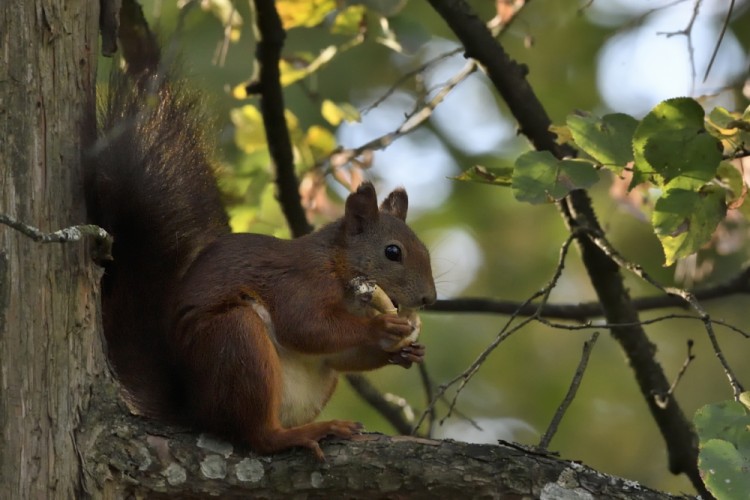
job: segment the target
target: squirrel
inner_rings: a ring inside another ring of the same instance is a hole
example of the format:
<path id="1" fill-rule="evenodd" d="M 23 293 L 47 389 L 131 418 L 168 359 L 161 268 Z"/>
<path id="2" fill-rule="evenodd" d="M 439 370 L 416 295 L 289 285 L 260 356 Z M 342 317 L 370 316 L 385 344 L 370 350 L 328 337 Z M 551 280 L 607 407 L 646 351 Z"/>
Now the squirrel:
<path id="1" fill-rule="evenodd" d="M 108 359 L 131 407 L 142 415 L 182 424 L 242 443 L 263 455 L 298 446 L 311 448 L 318 458 L 324 459 L 318 441 L 327 436 L 348 438 L 362 430 L 360 424 L 343 420 L 313 422 L 334 392 L 339 372 L 371 370 L 391 363 L 409 367 L 424 357 L 424 345 L 412 342 L 391 353 L 382 347 L 407 337 L 415 327 L 407 318 L 392 314 L 366 314 L 367 300 L 353 291 L 351 281 L 361 276 L 376 283 L 398 307 L 418 309 L 435 301 L 436 293 L 427 249 L 405 222 L 409 200 L 403 188 L 392 191 L 378 208 L 375 188 L 367 181 L 347 197 L 343 217 L 310 234 L 289 241 L 258 234 L 231 234 L 214 175 L 211 143 L 207 138 L 199 99 L 172 70 L 162 68 L 152 49 L 146 62 L 132 63 L 123 43 L 128 69 L 113 68 L 108 94 L 99 111 L 98 137 L 86 161 L 86 201 L 91 220 L 113 234 L 112 260 L 104 263 L 102 282 L 102 319 Z"/>

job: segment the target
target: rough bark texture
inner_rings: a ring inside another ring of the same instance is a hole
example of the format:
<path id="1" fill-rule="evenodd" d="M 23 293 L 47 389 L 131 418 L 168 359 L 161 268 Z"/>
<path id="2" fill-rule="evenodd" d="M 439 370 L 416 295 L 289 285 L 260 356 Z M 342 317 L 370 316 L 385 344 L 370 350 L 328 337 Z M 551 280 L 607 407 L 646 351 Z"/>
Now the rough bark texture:
<path id="1" fill-rule="evenodd" d="M 644 487 L 636 483 L 599 473 L 583 465 L 509 445 L 480 445 L 406 437 L 391 438 L 374 434 L 365 434 L 352 441 L 325 441 L 322 446 L 327 458 L 325 463 L 318 462 L 308 450 L 295 450 L 270 457 L 262 457 L 210 438 L 159 426 L 127 414 L 112 398 L 101 395 L 84 423 L 79 442 L 88 477 L 88 493 L 97 498 L 249 498 L 408 498 L 412 499 L 458 498 L 629 499 L 659 499 L 676 498 Z"/>
<path id="2" fill-rule="evenodd" d="M 80 467 L 73 433 L 89 398 L 91 382 L 104 365 L 96 330 L 96 274 L 84 244 L 41 245 L 3 225 L 0 229 L 0 439 L 0 481 L 3 498 L 76 498 L 80 487 Z M 0 212 L 48 232 L 85 221 L 80 165 L 83 131 L 89 127 L 93 105 L 98 9 L 96 2 L 81 0 L 11 0 L 0 2 L 0 193 Z"/>

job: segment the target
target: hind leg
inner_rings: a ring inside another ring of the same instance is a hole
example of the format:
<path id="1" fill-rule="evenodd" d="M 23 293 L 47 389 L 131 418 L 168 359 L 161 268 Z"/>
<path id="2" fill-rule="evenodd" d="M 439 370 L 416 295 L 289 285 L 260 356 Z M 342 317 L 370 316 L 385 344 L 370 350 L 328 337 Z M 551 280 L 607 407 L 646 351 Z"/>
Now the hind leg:
<path id="1" fill-rule="evenodd" d="M 271 453 L 298 446 L 310 448 L 320 460 L 324 458 L 318 442 L 328 435 L 348 439 L 360 430 L 360 424 L 347 421 L 315 422 L 288 428 L 282 427 L 279 415 L 283 387 L 281 362 L 267 331 L 266 324 L 251 305 L 240 305 L 226 309 L 202 321 L 191 321 L 189 334 L 182 337 L 189 340 L 189 348 L 183 351 L 183 362 L 187 365 L 189 401 L 197 424 L 218 434 L 243 441 L 258 453 Z"/>

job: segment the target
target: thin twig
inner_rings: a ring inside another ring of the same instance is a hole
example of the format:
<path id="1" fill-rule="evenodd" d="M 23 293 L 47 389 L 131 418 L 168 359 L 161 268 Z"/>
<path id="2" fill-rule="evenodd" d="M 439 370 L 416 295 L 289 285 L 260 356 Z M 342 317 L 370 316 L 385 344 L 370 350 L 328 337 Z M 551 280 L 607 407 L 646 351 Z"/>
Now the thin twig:
<path id="1" fill-rule="evenodd" d="M 583 344 L 582 355 L 568 390 L 563 400 L 557 409 L 548 427 L 540 441 L 538 447 L 542 449 L 547 449 L 558 428 L 561 421 L 576 395 L 589 360 L 591 353 L 599 335 L 598 331 L 593 333 L 590 339 Z"/>
<path id="2" fill-rule="evenodd" d="M 614 262 L 622 268 L 627 270 L 666 294 L 679 297 L 687 303 L 701 318 L 714 351 L 722 366 L 731 386 L 735 400 L 739 400 L 739 396 L 744 390 L 743 386 L 729 365 L 718 343 L 713 327 L 711 318 L 695 297 L 689 291 L 674 287 L 665 287 L 653 278 L 639 265 L 626 260 L 609 242 L 600 231 L 589 231 L 588 238 L 596 245 Z"/>
<path id="3" fill-rule="evenodd" d="M 405 73 L 398 79 L 379 97 L 372 103 L 361 110 L 362 115 L 369 113 L 373 109 L 377 107 L 385 101 L 389 97 L 394 94 L 397 89 L 411 79 L 416 77 L 425 71 L 430 67 L 435 64 L 460 53 L 463 49 L 461 46 L 438 55 L 428 60 L 416 68 Z"/>
<path id="4" fill-rule="evenodd" d="M 10 227 L 18 231 L 38 243 L 64 243 L 80 241 L 85 236 L 92 236 L 98 242 L 106 242 L 112 240 L 111 236 L 101 227 L 94 225 L 78 225 L 65 228 L 52 232 L 46 233 L 33 226 L 21 222 L 4 214 L 0 214 L 0 223 Z"/>
<path id="5" fill-rule="evenodd" d="M 558 323 L 550 321 L 544 318 L 535 318 L 538 322 L 552 328 L 557 329 L 575 331 L 594 329 L 608 328 L 608 329 L 650 325 L 668 320 L 681 319 L 695 320 L 703 322 L 703 318 L 695 315 L 681 314 L 669 314 L 654 318 L 631 323 L 598 323 L 587 322 L 580 324 L 574 324 Z M 747 332 L 723 320 L 711 319 L 712 323 L 722 326 L 735 332 L 741 335 L 745 338 L 750 338 L 750 333 Z"/>
<path id="6" fill-rule="evenodd" d="M 675 379 L 666 394 L 655 394 L 654 397 L 656 401 L 656 404 L 663 408 L 667 405 L 681 379 L 684 375 L 689 365 L 696 357 L 692 352 L 692 350 L 694 343 L 692 339 L 688 339 L 687 344 L 687 356 Z"/>
<path id="7" fill-rule="evenodd" d="M 722 27 L 720 34 L 713 51 L 708 65 L 705 72 L 703 81 L 706 81 L 714 63 L 720 47 L 723 40 L 731 18 L 735 3 L 735 0 L 730 0 L 730 3 L 725 20 Z"/>
<path id="8" fill-rule="evenodd" d="M 433 98 L 407 115 L 403 123 L 393 131 L 371 140 L 366 143 L 352 149 L 337 149 L 318 163 L 320 164 L 334 160 L 337 165 L 344 165 L 358 157 L 366 151 L 382 150 L 388 147 L 396 140 L 414 131 L 429 118 L 437 107 L 453 89 L 466 79 L 470 75 L 476 71 L 478 67 L 475 61 L 469 61 L 462 70 L 450 79 Z"/>
<path id="9" fill-rule="evenodd" d="M 450 416 L 456 404 L 458 397 L 464 388 L 494 350 L 506 339 L 529 323 L 537 319 L 536 315 L 524 319 L 512 327 L 517 315 L 512 314 L 494 340 L 484 349 L 470 366 L 461 373 L 446 383 L 439 386 L 436 394 L 415 425 L 415 429 L 419 428 L 428 414 L 433 411 L 437 400 L 442 397 L 449 388 L 457 384 L 459 384 L 449 406 L 447 414 L 440 420 L 441 424 Z M 557 265 L 552 277 L 543 289 L 536 292 L 520 306 L 525 307 L 533 301 L 541 297 L 541 301 L 538 307 L 541 310 L 558 281 L 564 268 L 564 265 L 570 246 L 577 236 L 577 233 L 572 233 L 562 245 Z"/>
<path id="10" fill-rule="evenodd" d="M 698 16 L 702 2 L 702 0 L 695 0 L 693 12 L 687 26 L 683 29 L 675 32 L 657 32 L 657 35 L 664 35 L 668 38 L 673 36 L 680 35 L 686 37 L 687 48 L 689 57 L 691 72 L 691 85 L 694 91 L 696 76 L 694 49 L 692 38 L 692 32 L 694 24 Z"/>
<path id="11" fill-rule="evenodd" d="M 427 371 L 426 364 L 421 362 L 418 366 L 420 377 L 428 405 L 433 400 L 434 394 L 433 383 Z M 432 437 L 435 419 L 435 412 L 430 409 L 428 417 L 428 424 L 426 432 L 426 437 Z M 412 431 L 416 430 L 414 427 Z"/>

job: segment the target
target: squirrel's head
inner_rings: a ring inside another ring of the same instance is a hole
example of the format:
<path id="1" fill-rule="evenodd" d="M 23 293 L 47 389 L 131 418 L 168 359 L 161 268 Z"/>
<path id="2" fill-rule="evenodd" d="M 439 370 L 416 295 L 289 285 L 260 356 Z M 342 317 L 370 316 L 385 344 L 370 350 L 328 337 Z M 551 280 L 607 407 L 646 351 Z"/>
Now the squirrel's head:
<path id="1" fill-rule="evenodd" d="M 436 292 L 431 268 L 429 252 L 405 222 L 408 205 L 408 198 L 405 190 L 399 188 L 390 193 L 378 208 L 375 189 L 371 183 L 365 182 L 347 198 L 343 220 L 343 229 L 346 241 L 346 257 L 350 268 L 357 273 L 375 281 L 388 295 L 395 305 L 410 308 L 417 308 L 433 303 L 436 299 Z"/>

